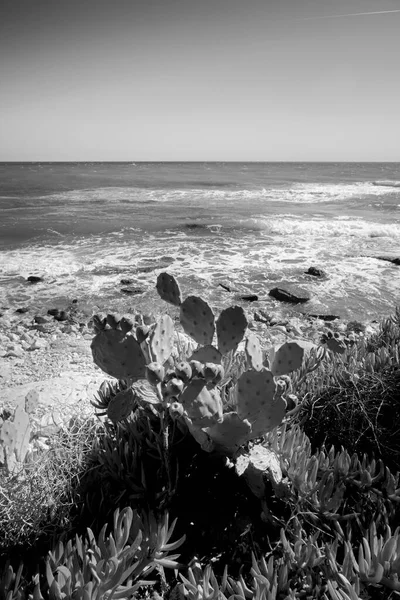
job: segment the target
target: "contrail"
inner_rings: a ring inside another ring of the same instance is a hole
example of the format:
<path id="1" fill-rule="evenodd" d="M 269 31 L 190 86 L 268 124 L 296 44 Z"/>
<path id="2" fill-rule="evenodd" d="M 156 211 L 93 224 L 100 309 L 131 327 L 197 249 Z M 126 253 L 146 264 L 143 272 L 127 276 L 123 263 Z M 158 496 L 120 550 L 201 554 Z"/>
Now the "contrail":
<path id="1" fill-rule="evenodd" d="M 311 17 L 300 18 L 299 20 L 307 20 L 324 19 L 337 18 L 350 17 L 370 15 L 376 15 L 394 13 L 400 13 L 400 8 L 395 10 L 378 11 L 370 12 L 350 13 L 346 14 L 330 15 Z"/>

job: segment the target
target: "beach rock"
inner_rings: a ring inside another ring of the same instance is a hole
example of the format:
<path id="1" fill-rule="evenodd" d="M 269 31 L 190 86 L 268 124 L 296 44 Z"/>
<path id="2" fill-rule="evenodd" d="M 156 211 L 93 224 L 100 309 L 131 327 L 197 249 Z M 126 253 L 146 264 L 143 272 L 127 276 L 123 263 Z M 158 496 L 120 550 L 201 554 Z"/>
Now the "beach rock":
<path id="1" fill-rule="evenodd" d="M 245 295 L 238 294 L 240 295 L 236 295 L 235 298 L 237 300 L 242 300 L 250 302 L 253 302 L 258 300 L 258 296 L 255 294 L 243 294 Z"/>
<path id="2" fill-rule="evenodd" d="M 326 278 L 327 276 L 326 272 L 323 270 L 313 266 L 311 266 L 305 273 L 305 274 L 320 278 Z"/>
<path id="3" fill-rule="evenodd" d="M 284 302 L 295 304 L 304 303 L 310 300 L 310 295 L 306 291 L 299 287 L 291 285 L 289 286 L 286 285 L 285 288 L 277 287 L 270 290 L 269 295 L 277 300 Z"/>
<path id="4" fill-rule="evenodd" d="M 43 280 L 43 278 L 36 276 L 29 276 L 27 279 L 27 281 L 33 284 L 34 283 L 42 282 Z"/>
<path id="5" fill-rule="evenodd" d="M 32 351 L 42 349 L 46 347 L 47 346 L 47 342 L 45 339 L 41 338 L 37 338 L 31 345 L 28 349 Z"/>
<path id="6" fill-rule="evenodd" d="M 218 285 L 220 287 L 226 291 L 229 292 L 233 292 L 238 293 L 239 291 L 240 290 L 236 287 L 233 286 L 235 285 L 230 283 L 232 282 L 219 282 Z"/>
<path id="7" fill-rule="evenodd" d="M 47 312 L 48 315 L 54 316 L 59 315 L 60 311 L 60 309 L 56 308 L 52 308 L 54 309 L 49 309 Z"/>
<path id="8" fill-rule="evenodd" d="M 68 320 L 68 315 L 66 311 L 58 311 L 60 312 L 56 315 L 54 315 L 54 319 L 58 321 L 64 321 Z"/>
<path id="9" fill-rule="evenodd" d="M 398 257 L 384 256 L 381 256 L 377 257 L 373 257 L 376 258 L 378 260 L 389 262 L 395 265 L 400 266 L 400 258 Z"/>
<path id="10" fill-rule="evenodd" d="M 306 307 L 299 310 L 300 314 L 307 318 L 316 319 L 320 319 L 327 322 L 335 320 L 340 318 L 340 316 L 332 313 L 332 311 L 324 305 L 317 302 L 312 302 Z"/>
<path id="11" fill-rule="evenodd" d="M 50 322 L 48 320 L 48 319 L 40 315 L 36 315 L 34 318 L 34 322 L 38 324 L 42 324 Z"/>
<path id="12" fill-rule="evenodd" d="M 21 307 L 17 309 L 16 308 L 15 312 L 21 314 L 23 314 L 29 312 L 29 308 L 25 307 Z"/>
<path id="13" fill-rule="evenodd" d="M 130 279 L 124 279 L 126 278 L 122 279 L 121 278 L 120 283 L 123 285 L 130 285 L 134 283 L 134 280 Z"/>
<path id="14" fill-rule="evenodd" d="M 141 288 L 121 288 L 120 292 L 130 295 L 137 295 L 142 294 L 146 291 Z"/>

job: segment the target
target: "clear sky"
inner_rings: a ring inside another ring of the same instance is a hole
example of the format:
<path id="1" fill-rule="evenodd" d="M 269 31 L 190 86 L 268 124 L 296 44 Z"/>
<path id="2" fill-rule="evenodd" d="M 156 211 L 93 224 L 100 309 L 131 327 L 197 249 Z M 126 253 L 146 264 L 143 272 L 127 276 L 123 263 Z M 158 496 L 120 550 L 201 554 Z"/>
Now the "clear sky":
<path id="1" fill-rule="evenodd" d="M 400 161 L 400 0 L 0 0 L 0 160 L 88 160 L 308 161 Z"/>

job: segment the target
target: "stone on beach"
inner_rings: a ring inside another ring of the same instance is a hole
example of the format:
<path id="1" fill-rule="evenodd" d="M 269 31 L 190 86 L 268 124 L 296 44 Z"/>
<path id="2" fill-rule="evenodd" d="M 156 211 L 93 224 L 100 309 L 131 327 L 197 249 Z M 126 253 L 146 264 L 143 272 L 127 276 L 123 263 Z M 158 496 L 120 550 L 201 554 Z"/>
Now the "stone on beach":
<path id="1" fill-rule="evenodd" d="M 304 303 L 309 301 L 311 297 L 308 292 L 297 286 L 291 285 L 285 285 L 285 287 L 276 287 L 270 290 L 269 295 L 277 300 L 294 304 Z"/>

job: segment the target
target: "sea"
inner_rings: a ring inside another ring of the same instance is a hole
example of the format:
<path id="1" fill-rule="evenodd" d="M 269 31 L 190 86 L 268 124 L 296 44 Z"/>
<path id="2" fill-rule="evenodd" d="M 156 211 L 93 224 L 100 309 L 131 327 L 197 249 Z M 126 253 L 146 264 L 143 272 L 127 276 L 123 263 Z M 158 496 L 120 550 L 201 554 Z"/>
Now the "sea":
<path id="1" fill-rule="evenodd" d="M 259 299 L 252 306 L 279 313 L 295 310 L 272 299 L 268 294 L 271 288 L 294 283 L 309 292 L 313 303 L 344 319 L 367 321 L 388 316 L 400 302 L 400 266 L 377 259 L 382 256 L 400 257 L 400 163 L 169 163 L 136 162 L 113 163 L 36 163 L 0 163 L 0 308 L 61 306 L 75 299 L 93 311 L 133 312 L 157 308 L 156 279 L 159 272 L 168 271 L 179 279 L 183 295 L 199 294 L 218 310 L 229 304 L 242 302 L 235 292 L 257 295 Z M 304 274 L 311 265 L 327 272 L 327 278 L 323 280 Z M 31 274 L 43 278 L 42 283 L 30 284 L 26 280 Z M 122 289 L 142 292 L 130 294 Z M 234 290 L 228 293 L 221 284 Z"/>

